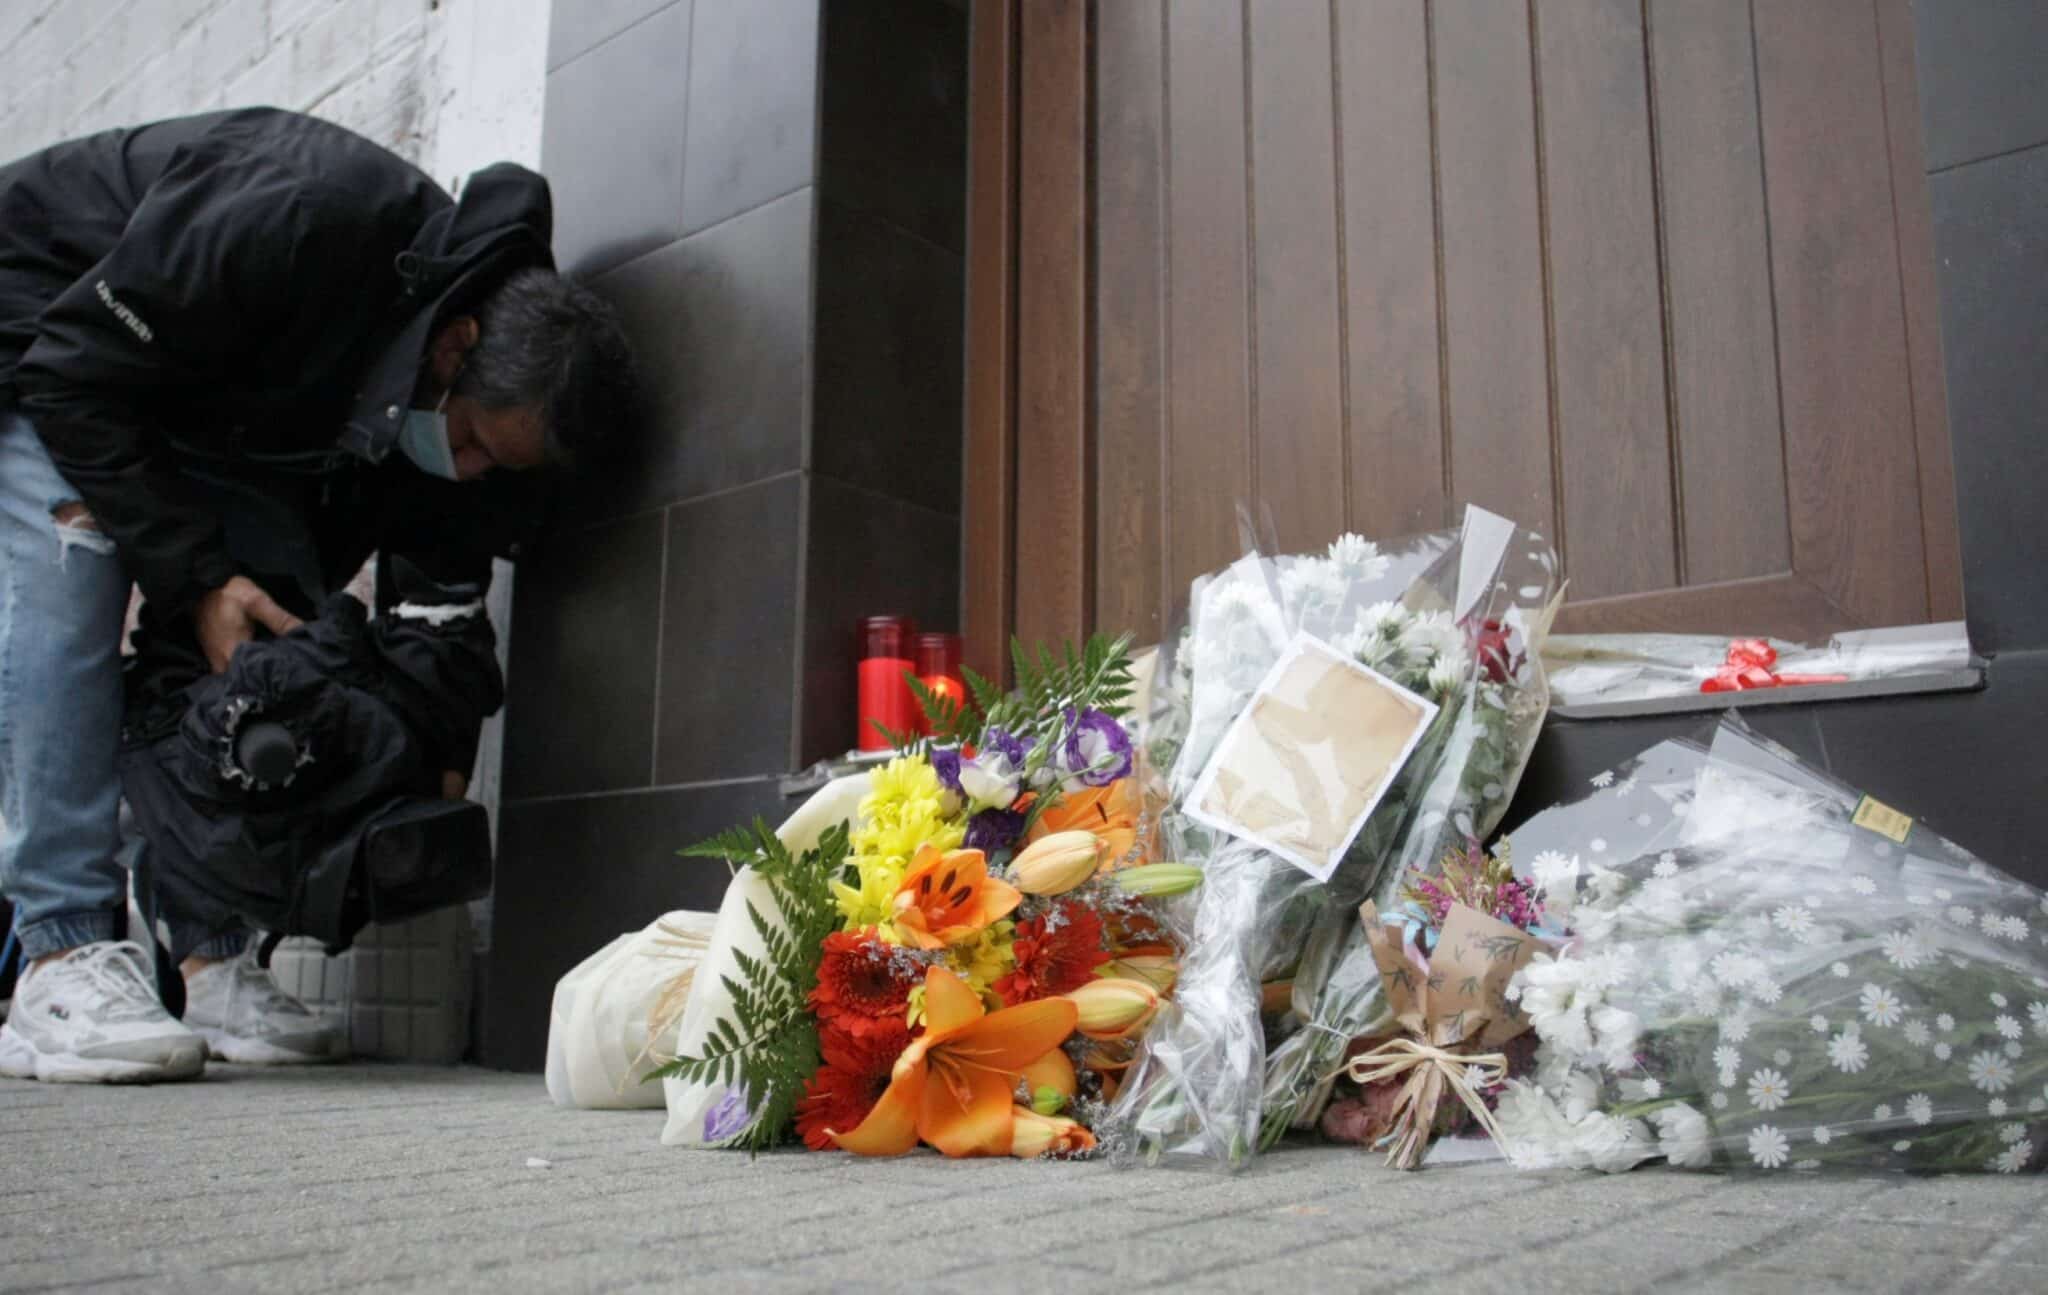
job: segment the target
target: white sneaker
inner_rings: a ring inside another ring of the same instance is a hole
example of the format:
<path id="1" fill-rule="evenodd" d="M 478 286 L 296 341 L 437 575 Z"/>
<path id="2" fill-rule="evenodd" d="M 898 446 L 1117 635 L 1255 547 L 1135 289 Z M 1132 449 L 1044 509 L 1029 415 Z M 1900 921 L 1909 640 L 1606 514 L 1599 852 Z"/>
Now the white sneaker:
<path id="1" fill-rule="evenodd" d="M 335 1024 L 279 989 L 271 973 L 259 964 L 254 943 L 239 957 L 214 963 L 188 977 L 185 1022 L 204 1039 L 211 1056 L 234 1063 L 265 1065 L 322 1063 L 342 1059 L 341 1033 Z"/>
<path id="2" fill-rule="evenodd" d="M 8 1022 L 0 1027 L 0 1075 L 51 1082 L 142 1083 L 190 1078 L 201 1074 L 206 1056 L 205 1042 L 166 1012 L 159 1001 L 147 953 L 133 941 L 95 941 L 26 973 L 18 983 Z"/>

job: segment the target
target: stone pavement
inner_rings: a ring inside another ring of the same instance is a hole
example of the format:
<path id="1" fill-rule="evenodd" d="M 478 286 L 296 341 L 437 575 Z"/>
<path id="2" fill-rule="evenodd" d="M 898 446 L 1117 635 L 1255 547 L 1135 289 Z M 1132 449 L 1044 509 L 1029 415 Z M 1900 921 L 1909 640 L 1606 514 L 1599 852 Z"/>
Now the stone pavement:
<path id="1" fill-rule="evenodd" d="M 931 1154 L 864 1164 L 839 1155 L 690 1153 L 659 1147 L 660 1114 L 559 1112 L 533 1076 L 360 1064 L 327 1070 L 269 1071 L 217 1066 L 199 1083 L 150 1089 L 70 1088 L 0 1080 L 0 1290 L 262 1291 L 282 1295 L 363 1288 L 477 1291 L 947 1289 L 969 1295 L 1014 1290 L 1356 1290 L 1387 1281 L 1445 1281 L 1480 1291 L 1735 1290 L 2048 1292 L 2048 1182 L 1997 1177 L 1734 1179 L 1648 1168 L 1621 1177 L 1515 1174 L 1496 1163 L 1398 1175 L 1346 1148 L 1284 1150 L 1237 1177 L 1080 1164 L 945 1161 Z"/>

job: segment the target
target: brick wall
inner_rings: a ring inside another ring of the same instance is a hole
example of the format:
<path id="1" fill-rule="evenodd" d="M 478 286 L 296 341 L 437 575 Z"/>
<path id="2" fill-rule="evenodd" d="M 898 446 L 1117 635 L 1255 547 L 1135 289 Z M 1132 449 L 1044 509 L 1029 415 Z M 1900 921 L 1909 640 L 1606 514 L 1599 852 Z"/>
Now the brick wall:
<path id="1" fill-rule="evenodd" d="M 344 124 L 421 166 L 452 190 L 470 170 L 500 159 L 538 165 L 549 14 L 549 0 L 0 0 L 0 161 L 103 128 L 215 109 L 266 104 L 300 110 Z M 345 1015 L 358 1053 L 416 1060 L 455 1061 L 467 1048 L 473 950 L 489 945 L 489 903 L 363 934 L 355 952 L 334 961 L 300 941 L 287 944 L 275 965 L 288 988 Z M 471 794 L 496 809 L 499 723 L 487 729 Z M 491 606 L 502 640 L 509 631 L 510 568 L 500 566 Z"/>

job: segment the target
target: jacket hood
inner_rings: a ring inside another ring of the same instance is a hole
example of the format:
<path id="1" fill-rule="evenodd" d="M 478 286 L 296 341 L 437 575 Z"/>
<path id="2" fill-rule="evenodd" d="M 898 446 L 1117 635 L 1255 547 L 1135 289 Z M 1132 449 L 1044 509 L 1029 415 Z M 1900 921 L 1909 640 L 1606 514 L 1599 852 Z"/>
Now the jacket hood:
<path id="1" fill-rule="evenodd" d="M 471 306 L 512 272 L 528 268 L 552 269 L 552 203 L 545 178 L 513 163 L 499 163 L 472 174 L 455 203 L 428 216 L 410 246 L 396 257 L 395 268 L 405 288 L 399 329 L 371 362 L 339 444 L 343 450 L 372 462 L 381 462 L 394 448 L 416 385 L 428 341 L 437 322 Z"/>

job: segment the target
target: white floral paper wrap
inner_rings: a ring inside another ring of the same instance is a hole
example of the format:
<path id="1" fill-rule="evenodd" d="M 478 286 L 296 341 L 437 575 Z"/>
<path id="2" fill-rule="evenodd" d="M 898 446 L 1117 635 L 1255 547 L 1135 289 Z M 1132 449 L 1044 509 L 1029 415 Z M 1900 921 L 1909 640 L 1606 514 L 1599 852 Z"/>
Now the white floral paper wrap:
<path id="1" fill-rule="evenodd" d="M 1838 783 L 1731 720 L 1698 743 L 1661 743 L 1620 769 L 1596 775 L 1587 798 L 1537 817 L 1514 834 L 1516 862 L 1547 887 L 1549 912 L 1572 927 L 1575 945 L 1526 968 L 1513 987 L 1542 1042 L 1533 1079 L 1513 1085 L 1498 1111 L 1516 1162 L 1527 1167 L 1573 1166 L 1618 1171 L 1657 1157 L 1685 1167 L 1795 1172 L 1833 1166 L 1934 1172 L 2038 1170 L 2048 1156 L 2048 899 L 1911 818 Z"/>
<path id="2" fill-rule="evenodd" d="M 742 979 L 734 953 L 760 959 L 766 951 L 746 911 L 750 902 L 771 925 L 784 921 L 772 887 L 750 867 L 741 869 L 729 884 L 675 1040 L 673 1055 L 698 1055 L 716 1022 L 731 1013 L 733 1004 L 724 979 Z M 705 1147 L 728 1139 L 747 1128 L 752 1118 L 739 1094 L 723 1083 L 686 1082 L 671 1078 L 663 1081 L 669 1115 L 661 1138 L 665 1145 Z M 860 803 L 869 791 L 869 776 L 863 773 L 836 779 L 807 799 L 776 832 L 780 841 L 793 855 L 814 849 L 827 829 L 856 820 Z"/>

